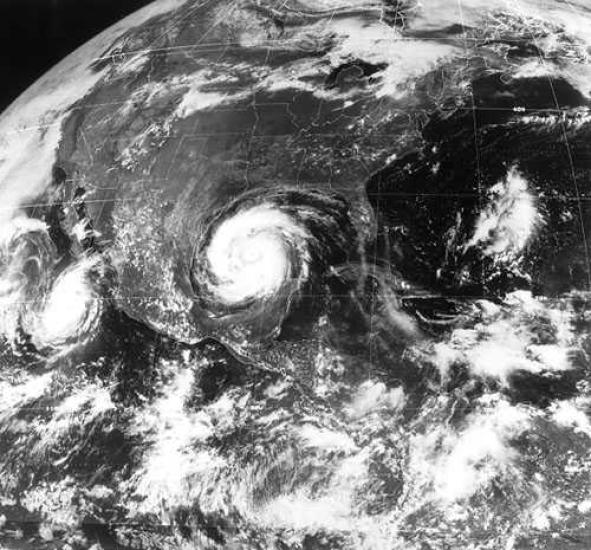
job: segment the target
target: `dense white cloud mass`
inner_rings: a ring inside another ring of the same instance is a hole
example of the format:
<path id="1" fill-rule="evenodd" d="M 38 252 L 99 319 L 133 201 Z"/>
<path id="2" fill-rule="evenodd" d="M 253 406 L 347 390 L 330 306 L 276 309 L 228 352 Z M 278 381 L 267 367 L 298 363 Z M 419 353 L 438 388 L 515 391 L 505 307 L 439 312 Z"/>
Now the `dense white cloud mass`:
<path id="1" fill-rule="evenodd" d="M 587 538 L 591 524 L 590 482 L 589 257 L 588 236 L 591 9 L 584 0 L 425 0 L 421 1 L 335 0 L 160 0 L 101 34 L 44 76 L 0 117 L 0 535 L 19 537 L 18 527 L 8 511 L 41 518 L 32 543 L 54 539 L 77 549 L 90 546 L 84 530 L 89 517 L 118 545 L 158 550 L 188 548 L 399 550 L 555 548 L 564 532 Z"/>

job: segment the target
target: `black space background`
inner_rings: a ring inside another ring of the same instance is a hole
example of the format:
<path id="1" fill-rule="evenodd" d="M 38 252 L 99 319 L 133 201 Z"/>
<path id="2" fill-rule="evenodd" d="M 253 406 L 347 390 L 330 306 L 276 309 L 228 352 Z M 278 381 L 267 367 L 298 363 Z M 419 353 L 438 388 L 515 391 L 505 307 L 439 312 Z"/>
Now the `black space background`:
<path id="1" fill-rule="evenodd" d="M 51 68 L 69 53 L 101 31 L 126 15 L 151 2 L 151 0 L 0 0 L 0 113 L 23 91 L 47 70 Z"/>

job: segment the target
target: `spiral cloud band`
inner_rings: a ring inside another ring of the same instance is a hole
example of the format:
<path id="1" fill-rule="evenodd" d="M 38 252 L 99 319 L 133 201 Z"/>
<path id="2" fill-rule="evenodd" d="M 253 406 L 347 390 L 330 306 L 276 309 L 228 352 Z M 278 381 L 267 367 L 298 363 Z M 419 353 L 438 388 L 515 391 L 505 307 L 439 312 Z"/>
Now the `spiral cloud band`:
<path id="1" fill-rule="evenodd" d="M 97 291 L 98 287 L 92 280 L 100 278 L 101 262 L 96 256 L 81 257 L 65 267 L 60 267 L 60 260 L 45 223 L 36 219 L 19 216 L 4 224 L 0 228 L 0 336 L 16 346 L 22 335 L 40 352 L 59 350 L 72 344 L 79 344 L 94 334 L 98 326 L 103 306 Z"/>
<path id="2" fill-rule="evenodd" d="M 279 191 L 250 193 L 240 196 L 213 217 L 196 246 L 191 269 L 191 280 L 197 305 L 196 319 L 206 318 L 216 327 L 233 327 L 243 338 L 253 333 L 276 333 L 292 309 L 305 298 L 324 293 L 330 266 L 338 266 L 351 256 L 351 250 L 355 250 L 356 231 L 351 221 L 347 202 L 336 194 L 285 189 Z"/>
<path id="3" fill-rule="evenodd" d="M 37 302 L 47 289 L 49 283 L 47 274 L 54 258 L 55 252 L 44 223 L 38 220 L 19 216 L 0 225 L 0 333 L 10 340 L 14 338 L 20 322 L 22 318 L 27 316 L 28 311 L 35 308 Z"/>
<path id="4" fill-rule="evenodd" d="M 281 291 L 295 274 L 296 281 L 307 279 L 309 259 L 307 248 L 307 242 L 310 236 L 305 229 L 297 225 L 294 219 L 282 211 L 274 209 L 273 205 L 264 203 L 248 210 L 239 212 L 233 217 L 222 222 L 213 233 L 207 252 L 207 260 L 212 276 L 217 284 L 212 285 L 211 292 L 223 303 L 231 306 L 255 299 L 264 299 Z M 300 260 L 300 273 L 295 273 L 294 264 Z"/>
<path id="5" fill-rule="evenodd" d="M 31 323 L 30 331 L 36 344 L 40 347 L 48 346 L 53 348 L 71 344 L 77 344 L 94 334 L 98 326 L 102 309 L 102 301 L 92 283 L 92 273 L 97 267 L 97 260 L 92 258 L 85 258 L 60 273 L 53 283 L 42 304 L 40 310 Z"/>

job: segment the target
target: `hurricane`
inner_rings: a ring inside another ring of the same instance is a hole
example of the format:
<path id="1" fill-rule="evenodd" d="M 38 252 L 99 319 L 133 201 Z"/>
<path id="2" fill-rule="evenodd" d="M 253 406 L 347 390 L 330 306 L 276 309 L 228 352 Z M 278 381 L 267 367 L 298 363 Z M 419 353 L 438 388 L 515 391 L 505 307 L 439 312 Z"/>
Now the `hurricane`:
<path id="1" fill-rule="evenodd" d="M 16 337 L 23 318 L 34 315 L 40 300 L 46 294 L 49 284 L 48 273 L 51 269 L 55 256 L 54 248 L 47 231 L 47 227 L 43 222 L 22 217 L 17 217 L 9 222 L 2 225 L 0 267 L 0 282 L 2 306 L 2 331 L 5 337 L 12 341 Z"/>
<path id="2" fill-rule="evenodd" d="M 99 294 L 97 286 L 91 279 L 99 277 L 96 260 L 85 258 L 61 272 L 54 280 L 39 308 L 36 316 L 28 321 L 29 327 L 25 327 L 28 333 L 32 335 L 32 341 L 39 348 L 49 347 L 58 348 L 74 342 L 78 346 L 87 339 L 92 337 L 98 328 L 103 305 L 103 297 Z"/>
<path id="3" fill-rule="evenodd" d="M 306 280 L 309 261 L 305 250 L 300 250 L 295 239 L 305 242 L 307 235 L 302 231 L 283 213 L 277 213 L 267 206 L 263 205 L 246 213 L 241 213 L 226 222 L 217 229 L 207 250 L 207 259 L 214 278 L 218 281 L 218 287 L 213 291 L 224 304 L 240 303 L 250 299 L 263 299 L 270 294 L 280 292 L 285 282 L 291 280 L 293 276 L 292 262 L 301 263 L 302 278 Z"/>
<path id="4" fill-rule="evenodd" d="M 95 37 L 46 74 L 0 116 L 0 546 L 12 549 L 123 550 L 239 549 L 244 550 L 582 550 L 591 546 L 591 324 L 591 147 L 591 11 L 584 1 L 353 1 L 158 0 Z"/>
<path id="5" fill-rule="evenodd" d="M 197 322 L 209 321 L 214 332 L 221 327 L 231 325 L 233 332 L 243 331 L 242 337 L 249 338 L 255 332 L 260 339 L 279 334 L 284 321 L 293 310 L 304 309 L 309 313 L 321 310 L 310 304 L 327 299 L 338 276 L 338 269 L 359 256 L 359 240 L 347 200 L 337 194 L 284 189 L 242 194 L 207 221 L 206 226 L 195 247 L 190 269 L 191 284 L 195 297 Z"/>

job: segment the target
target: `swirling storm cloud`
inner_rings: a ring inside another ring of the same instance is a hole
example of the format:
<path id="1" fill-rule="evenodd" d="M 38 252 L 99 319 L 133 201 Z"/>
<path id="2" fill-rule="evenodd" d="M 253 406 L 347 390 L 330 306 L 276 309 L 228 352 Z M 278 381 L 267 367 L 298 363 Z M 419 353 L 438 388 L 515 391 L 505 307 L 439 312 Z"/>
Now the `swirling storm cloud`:
<path id="1" fill-rule="evenodd" d="M 591 542 L 589 313 L 591 148 L 591 12 L 584 2 L 482 1 L 233 1 L 159 0 L 102 33 L 53 69 L 12 105 L 0 119 L 0 538 L 6 548 L 223 548 L 295 550 L 384 549 L 587 548 Z"/>

